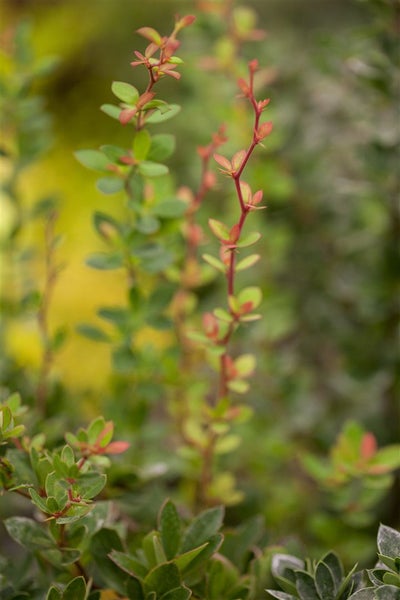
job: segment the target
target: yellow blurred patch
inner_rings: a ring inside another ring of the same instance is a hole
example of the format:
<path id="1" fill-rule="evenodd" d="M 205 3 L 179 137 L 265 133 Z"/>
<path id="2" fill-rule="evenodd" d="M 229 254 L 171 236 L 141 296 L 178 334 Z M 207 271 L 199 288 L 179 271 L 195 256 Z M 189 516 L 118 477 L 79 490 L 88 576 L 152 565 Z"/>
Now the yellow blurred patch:
<path id="1" fill-rule="evenodd" d="M 41 362 L 42 350 L 36 322 L 33 320 L 15 320 L 7 326 L 5 334 L 5 345 L 9 353 L 18 364 L 23 367 L 27 367 L 37 369 Z"/>

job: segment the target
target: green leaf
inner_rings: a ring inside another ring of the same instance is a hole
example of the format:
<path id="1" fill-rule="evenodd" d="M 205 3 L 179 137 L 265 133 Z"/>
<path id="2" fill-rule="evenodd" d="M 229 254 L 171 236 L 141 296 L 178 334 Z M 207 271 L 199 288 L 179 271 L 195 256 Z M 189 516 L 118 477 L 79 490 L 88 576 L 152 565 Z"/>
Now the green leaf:
<path id="1" fill-rule="evenodd" d="M 78 333 L 91 340 L 99 342 L 110 342 L 110 338 L 103 330 L 98 327 L 94 326 L 90 324 L 81 323 L 76 326 L 76 330 Z"/>
<path id="2" fill-rule="evenodd" d="M 181 581 L 179 571 L 177 567 L 173 562 L 169 562 L 157 566 L 151 570 L 144 580 L 144 590 L 146 594 L 152 591 L 156 592 L 157 596 L 161 596 L 175 588 L 180 587 Z"/>
<path id="3" fill-rule="evenodd" d="M 221 222 L 215 219 L 209 219 L 208 222 L 210 228 L 213 233 L 218 239 L 222 241 L 226 241 L 229 240 L 230 236 L 230 232 L 228 226 Z"/>
<path id="4" fill-rule="evenodd" d="M 261 289 L 257 287 L 252 286 L 243 289 L 239 293 L 237 298 L 240 306 L 245 305 L 243 304 L 251 303 L 253 309 L 257 308 L 260 304 L 262 299 L 262 294 Z"/>
<path id="5" fill-rule="evenodd" d="M 340 586 L 343 576 L 343 567 L 341 562 L 337 555 L 333 552 L 329 552 L 324 556 L 322 557 L 321 561 L 329 568 L 332 575 L 334 581 L 335 593 L 336 593 Z"/>
<path id="6" fill-rule="evenodd" d="M 187 551 L 197 547 L 207 541 L 215 534 L 216 534 L 222 525 L 224 513 L 223 507 L 219 506 L 220 507 L 211 508 L 203 512 L 194 519 L 190 524 L 184 536 L 182 548 L 182 552 L 187 552 Z"/>
<path id="7" fill-rule="evenodd" d="M 400 591 L 399 587 L 390 585 L 385 585 L 380 587 L 375 590 L 375 595 L 374 600 L 400 600 Z"/>
<path id="8" fill-rule="evenodd" d="M 97 189 L 104 194 L 109 195 L 116 193 L 124 189 L 124 179 L 117 177 L 104 177 L 97 180 L 96 185 Z"/>
<path id="9" fill-rule="evenodd" d="M 118 253 L 109 254 L 98 252 L 90 255 L 85 261 L 87 265 L 95 269 L 102 270 L 113 270 L 119 268 L 123 265 L 123 261 L 122 256 Z"/>
<path id="10" fill-rule="evenodd" d="M 93 218 L 93 223 L 96 230 L 103 238 L 107 238 L 110 232 L 119 232 L 120 228 L 119 223 L 110 215 L 99 211 L 95 211 Z"/>
<path id="11" fill-rule="evenodd" d="M 315 575 L 315 584 L 320 598 L 324 598 L 324 600 L 335 600 L 336 595 L 335 592 L 335 582 L 332 574 L 328 566 L 323 562 L 319 562 L 317 565 Z"/>
<path id="12" fill-rule="evenodd" d="M 40 510 L 46 514 L 48 514 L 48 506 L 46 500 L 39 495 L 34 488 L 30 488 L 29 491 L 32 501 L 39 509 Z"/>
<path id="13" fill-rule="evenodd" d="M 256 254 L 252 254 L 243 259 L 238 262 L 235 268 L 236 271 L 239 272 L 251 267 L 257 263 L 260 258 L 260 255 Z"/>
<path id="14" fill-rule="evenodd" d="M 135 87 L 128 83 L 117 81 L 113 81 L 111 88 L 114 95 L 123 102 L 133 105 L 136 103 L 139 97 L 139 92 Z"/>
<path id="15" fill-rule="evenodd" d="M 10 517 L 3 522 L 10 536 L 21 545 L 33 551 L 40 549 L 50 548 L 54 545 L 52 541 L 41 525 L 31 519 L 24 517 Z"/>
<path id="16" fill-rule="evenodd" d="M 137 367 L 137 359 L 133 351 L 128 347 L 124 346 L 120 346 L 115 349 L 112 354 L 112 359 L 113 369 L 119 373 L 132 373 Z"/>
<path id="17" fill-rule="evenodd" d="M 348 600 L 376 600 L 376 598 L 374 588 L 364 588 L 357 591 L 349 597 L 348 596 Z"/>
<path id="18" fill-rule="evenodd" d="M 124 552 L 113 550 L 110 555 L 110 559 L 118 566 L 127 573 L 132 576 L 145 577 L 148 571 L 149 570 L 134 557 Z"/>
<path id="19" fill-rule="evenodd" d="M 252 232 L 250 233 L 242 236 L 240 240 L 237 243 L 237 247 L 240 248 L 248 247 L 252 245 L 253 245 L 260 240 L 261 236 L 262 235 L 258 232 Z"/>
<path id="20" fill-rule="evenodd" d="M 174 560 L 175 563 L 178 567 L 181 572 L 184 572 L 189 567 L 190 568 L 192 561 L 200 555 L 207 546 L 209 546 L 209 542 L 205 542 L 205 543 L 187 552 L 178 555 Z"/>
<path id="21" fill-rule="evenodd" d="M 86 600 L 86 592 L 87 592 L 85 579 L 81 575 L 69 582 L 63 593 L 62 600 Z"/>
<path id="22" fill-rule="evenodd" d="M 171 590 L 162 596 L 160 600 L 188 600 L 192 595 L 191 590 L 188 588 L 184 586 L 180 586 L 179 588 L 174 588 L 176 589 Z"/>
<path id="23" fill-rule="evenodd" d="M 90 551 L 101 572 L 102 576 L 109 586 L 124 595 L 127 576 L 109 557 L 113 550 L 123 553 L 123 546 L 119 536 L 115 530 L 104 527 L 93 535 L 90 542 Z"/>
<path id="24" fill-rule="evenodd" d="M 100 151 L 96 150 L 86 149 L 84 150 L 79 150 L 74 153 L 74 155 L 81 164 L 87 168 L 99 171 L 108 172 L 109 159 Z"/>
<path id="25" fill-rule="evenodd" d="M 378 531 L 377 540 L 377 544 L 379 553 L 390 558 L 394 559 L 400 556 L 400 532 L 399 532 L 392 528 L 381 524 Z"/>
<path id="26" fill-rule="evenodd" d="M 153 207 L 153 214 L 161 218 L 178 218 L 182 217 L 185 213 L 187 209 L 187 204 L 177 199 L 172 199 L 163 201 Z"/>
<path id="27" fill-rule="evenodd" d="M 147 158 L 151 161 L 159 162 L 164 160 L 173 154 L 175 147 L 175 137 L 171 134 L 159 134 L 152 137 L 150 149 Z"/>
<path id="28" fill-rule="evenodd" d="M 110 104 L 105 104 L 101 105 L 100 110 L 109 116 L 119 121 L 119 117 L 122 110 L 119 106 L 114 105 Z"/>
<path id="29" fill-rule="evenodd" d="M 222 273 L 225 274 L 227 268 L 222 261 L 212 255 L 208 254 L 203 254 L 202 257 L 206 262 Z"/>
<path id="30" fill-rule="evenodd" d="M 154 124 L 164 122 L 172 118 L 181 111 L 181 107 L 175 104 L 171 104 L 166 108 L 164 108 L 162 113 L 159 109 L 146 119 L 146 123 Z"/>
<path id="31" fill-rule="evenodd" d="M 167 166 L 163 164 L 150 161 L 143 161 L 139 164 L 138 169 L 141 175 L 145 177 L 156 177 L 161 176 L 166 174 L 170 171 Z"/>
<path id="32" fill-rule="evenodd" d="M 313 577 L 305 571 L 298 570 L 300 571 L 296 571 L 296 588 L 298 592 L 299 596 L 301 600 L 321 600 L 318 594 Z"/>
<path id="33" fill-rule="evenodd" d="M 254 355 L 250 354 L 243 354 L 234 361 L 235 367 L 238 373 L 238 377 L 248 377 L 254 372 L 256 365 L 256 359 Z"/>
<path id="34" fill-rule="evenodd" d="M 135 225 L 135 229 L 141 233 L 148 235 L 154 233 L 159 230 L 160 226 L 160 221 L 151 215 L 144 215 L 137 221 Z"/>
<path id="35" fill-rule="evenodd" d="M 278 600 L 298 600 L 298 596 L 295 596 L 291 594 L 289 594 L 285 592 L 267 589 L 268 594 L 274 598 Z"/>
<path id="36" fill-rule="evenodd" d="M 142 130 L 137 131 L 134 138 L 133 143 L 133 151 L 135 159 L 139 161 L 143 161 L 147 157 L 151 144 L 151 137 L 149 132 L 145 129 L 140 129 Z"/>
<path id="37" fill-rule="evenodd" d="M 180 545 L 182 532 L 181 531 L 182 527 L 180 518 L 174 505 L 170 500 L 167 500 L 161 509 L 159 520 L 159 529 L 161 536 L 161 540 L 166 556 L 168 560 L 172 559 L 177 553 Z"/>
<path id="38" fill-rule="evenodd" d="M 129 599 L 130 600 L 145 600 L 142 586 L 139 580 L 135 577 L 130 577 L 127 583 L 126 588 L 126 593 Z"/>
<path id="39" fill-rule="evenodd" d="M 94 472 L 90 472 L 80 477 L 78 484 L 78 488 L 79 492 L 83 499 L 90 500 L 99 494 L 105 486 L 107 479 L 106 474 L 101 474 Z"/>
<path id="40" fill-rule="evenodd" d="M 58 587 L 53 586 L 48 590 L 48 592 L 46 596 L 46 600 L 62 600 L 63 598 L 62 592 L 57 588 Z"/>
<path id="41" fill-rule="evenodd" d="M 208 568 L 208 598 L 212 599 L 217 598 L 222 598 L 226 597 L 229 591 L 233 589 L 238 582 L 239 578 L 239 574 L 233 565 L 226 558 L 221 556 L 222 557 L 215 557 L 210 561 L 212 566 Z"/>
<path id="42" fill-rule="evenodd" d="M 100 150 L 108 157 L 111 162 L 116 163 L 120 161 L 121 157 L 126 155 L 128 151 L 120 147 L 112 145 L 101 145 Z"/>

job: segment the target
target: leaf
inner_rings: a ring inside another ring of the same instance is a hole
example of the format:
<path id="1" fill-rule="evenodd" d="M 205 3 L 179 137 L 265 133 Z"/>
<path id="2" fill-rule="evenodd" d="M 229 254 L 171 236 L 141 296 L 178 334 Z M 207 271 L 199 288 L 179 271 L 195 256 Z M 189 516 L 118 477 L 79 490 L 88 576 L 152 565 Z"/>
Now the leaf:
<path id="1" fill-rule="evenodd" d="M 243 259 L 238 262 L 235 268 L 236 272 L 239 272 L 246 269 L 251 267 L 257 263 L 260 258 L 260 255 L 256 254 L 252 254 Z"/>
<path id="2" fill-rule="evenodd" d="M 160 221 L 151 215 L 144 215 L 137 221 L 135 225 L 135 229 L 141 233 L 148 235 L 154 233 L 159 230 L 160 226 Z"/>
<path id="3" fill-rule="evenodd" d="M 87 265 L 93 268 L 100 270 L 113 270 L 119 268 L 123 265 L 123 261 L 121 255 L 118 253 L 113 254 L 109 254 L 98 252 L 90 255 L 85 261 Z"/>
<path id="4" fill-rule="evenodd" d="M 343 577 L 343 567 L 340 560 L 337 555 L 333 552 L 329 552 L 320 560 L 329 568 L 333 578 L 335 586 L 335 592 L 338 590 Z"/>
<path id="5" fill-rule="evenodd" d="M 166 174 L 170 171 L 167 166 L 163 164 L 150 161 L 143 161 L 139 163 L 138 169 L 141 175 L 145 177 L 156 177 L 161 176 Z"/>
<path id="6" fill-rule="evenodd" d="M 54 586 L 52 586 L 48 591 L 46 598 L 46 600 L 62 600 L 63 598 L 62 592 L 60 592 L 58 588 Z"/>
<path id="7" fill-rule="evenodd" d="M 219 271 L 225 274 L 227 268 L 222 261 L 212 255 L 208 254 L 203 254 L 202 257 L 206 262 Z"/>
<path id="8" fill-rule="evenodd" d="M 182 552 L 185 552 L 194 548 L 209 540 L 210 537 L 217 533 L 222 525 L 224 513 L 223 506 L 218 506 L 220 507 L 211 508 L 203 512 L 194 519 L 190 524 L 184 536 L 182 548 Z"/>
<path id="9" fill-rule="evenodd" d="M 256 366 L 256 359 L 254 355 L 250 354 L 243 354 L 234 361 L 235 367 L 238 373 L 238 377 L 248 377 L 253 374 Z"/>
<path id="10" fill-rule="evenodd" d="M 399 532 L 392 528 L 381 524 L 378 531 L 377 540 L 377 544 L 379 553 L 383 555 L 394 559 L 400 557 L 400 532 Z"/>
<path id="11" fill-rule="evenodd" d="M 124 571 L 130 575 L 135 576 L 143 577 L 147 574 L 148 570 L 145 566 L 140 563 L 135 557 L 128 554 L 124 552 L 113 550 L 109 556 L 112 561 Z"/>
<path id="12" fill-rule="evenodd" d="M 400 600 L 400 591 L 399 587 L 391 585 L 385 585 L 380 587 L 375 590 L 375 595 L 374 600 Z"/>
<path id="13" fill-rule="evenodd" d="M 143 161 L 147 157 L 151 144 L 151 137 L 149 132 L 145 129 L 140 129 L 135 135 L 133 142 L 133 151 L 135 159 L 139 161 Z"/>
<path id="14" fill-rule="evenodd" d="M 123 110 L 119 107 L 115 105 L 109 104 L 105 104 L 101 105 L 100 110 L 109 116 L 117 120 L 119 120 L 120 115 L 122 111 Z"/>
<path id="15" fill-rule="evenodd" d="M 105 486 L 107 479 L 106 475 L 93 472 L 94 473 L 88 473 L 83 476 L 79 479 L 78 486 L 79 492 L 83 499 L 88 499 L 90 500 L 98 495 L 102 490 Z"/>
<path id="16" fill-rule="evenodd" d="M 355 593 L 348 597 L 348 600 L 376 600 L 376 597 L 374 592 L 374 588 L 364 588 L 355 592 Z"/>
<path id="17" fill-rule="evenodd" d="M 133 105 L 136 103 L 139 97 L 139 92 L 135 87 L 128 83 L 117 81 L 113 81 L 111 88 L 113 93 L 117 98 L 126 103 Z"/>
<path id="18" fill-rule="evenodd" d="M 166 108 L 164 108 L 162 112 L 158 110 L 151 115 L 151 116 L 146 119 L 146 123 L 154 124 L 163 122 L 168 120 L 172 118 L 181 111 L 181 107 L 175 104 L 171 104 Z"/>
<path id="19" fill-rule="evenodd" d="M 151 161 L 159 162 L 164 160 L 173 154 L 175 147 L 175 137 L 171 134 L 159 134 L 152 137 L 150 149 L 147 158 Z"/>
<path id="20" fill-rule="evenodd" d="M 325 563 L 320 561 L 317 565 L 315 573 L 315 584 L 320 598 L 324 598 L 324 600 L 335 600 L 335 584 L 333 576 L 329 568 Z"/>
<path id="21" fill-rule="evenodd" d="M 97 180 L 96 185 L 97 189 L 104 194 L 109 195 L 116 193 L 120 191 L 124 188 L 124 179 L 117 177 L 104 177 Z"/>
<path id="22" fill-rule="evenodd" d="M 174 562 L 178 567 L 181 572 L 183 572 L 189 567 L 196 557 L 200 555 L 203 551 L 209 544 L 209 542 L 205 542 L 205 543 L 196 548 L 184 553 L 180 554 L 174 558 Z"/>
<path id="23" fill-rule="evenodd" d="M 274 598 L 278 600 L 298 600 L 298 597 L 291 594 L 289 594 L 285 592 L 267 589 L 268 594 Z"/>
<path id="24" fill-rule="evenodd" d="M 171 590 L 162 596 L 160 600 L 188 600 L 192 595 L 192 593 L 190 589 L 184 586 L 180 586 L 179 588 L 174 588 L 176 589 Z"/>
<path id="25" fill-rule="evenodd" d="M 313 577 L 305 571 L 300 570 L 296 572 L 296 588 L 299 594 L 300 600 L 321 600 L 319 597 Z"/>
<path id="26" fill-rule="evenodd" d="M 251 310 L 255 309 L 260 305 L 262 298 L 262 294 L 261 289 L 257 287 L 252 286 L 243 289 L 239 293 L 237 298 L 240 306 L 243 306 L 249 304 L 251 305 Z"/>
<path id="27" fill-rule="evenodd" d="M 84 166 L 90 169 L 101 171 L 108 172 L 109 159 L 100 151 L 96 150 L 87 149 L 83 150 L 79 150 L 74 153 L 74 155 L 79 162 Z"/>
<path id="28" fill-rule="evenodd" d="M 120 147 L 112 145 L 102 145 L 99 149 L 108 157 L 111 162 L 116 163 L 121 159 L 121 157 L 126 155 L 128 151 Z"/>
<path id="29" fill-rule="evenodd" d="M 166 593 L 175 588 L 180 587 L 181 581 L 179 571 L 177 567 L 173 562 L 169 562 L 157 566 L 151 570 L 144 580 L 144 590 L 146 594 L 152 591 L 157 592 L 157 596 L 161 596 Z"/>
<path id="30" fill-rule="evenodd" d="M 110 342 L 110 338 L 103 330 L 98 327 L 94 326 L 90 324 L 81 323 L 76 326 L 76 330 L 78 333 L 91 340 L 99 342 Z"/>
<path id="31" fill-rule="evenodd" d="M 242 236 L 240 240 L 237 243 L 237 247 L 240 248 L 248 247 L 252 245 L 253 245 L 260 240 L 261 236 L 262 235 L 258 232 L 252 232 Z"/>
<path id="32" fill-rule="evenodd" d="M 214 235 L 221 241 L 225 241 L 229 240 L 230 236 L 230 231 L 227 225 L 215 219 L 210 218 L 208 221 L 209 226 Z"/>
<path id="33" fill-rule="evenodd" d="M 179 218 L 183 216 L 187 210 L 187 204 L 180 200 L 176 199 L 169 200 L 165 200 L 154 206 L 153 210 L 153 214 L 161 218 Z"/>
<path id="34" fill-rule="evenodd" d="M 158 31 L 151 27 L 142 27 L 138 29 L 137 28 L 137 33 L 138 33 L 152 42 L 158 46 L 162 46 L 162 38 Z"/>
<path id="35" fill-rule="evenodd" d="M 161 536 L 161 540 L 165 553 L 167 559 L 169 560 L 173 558 L 177 553 L 180 545 L 182 532 L 182 527 L 180 518 L 174 504 L 169 500 L 167 500 L 161 509 L 159 520 L 159 529 Z"/>
<path id="36" fill-rule="evenodd" d="M 62 598 L 64 600 L 86 600 L 86 590 L 87 592 L 85 580 L 81 575 L 69 582 L 63 593 Z"/>
<path id="37" fill-rule="evenodd" d="M 13 539 L 21 545 L 33 551 L 40 549 L 51 548 L 54 544 L 41 525 L 31 519 L 24 517 L 11 517 L 4 520 L 4 523 L 8 533 Z"/>

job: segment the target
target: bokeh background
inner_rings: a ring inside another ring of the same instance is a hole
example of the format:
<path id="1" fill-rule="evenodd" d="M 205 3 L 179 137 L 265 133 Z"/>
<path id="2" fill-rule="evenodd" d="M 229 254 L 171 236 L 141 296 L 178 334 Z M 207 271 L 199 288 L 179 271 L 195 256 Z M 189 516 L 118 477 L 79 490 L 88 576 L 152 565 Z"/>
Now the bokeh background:
<path id="1" fill-rule="evenodd" d="M 398 268 L 399 205 L 398 25 L 395 2 L 350 0 L 243 0 L 240 4 L 257 14 L 257 27 L 268 32 L 262 41 L 246 41 L 241 49 L 241 61 L 256 57 L 265 69 L 261 95 L 272 98 L 268 118 L 274 121 L 274 132 L 252 165 L 249 177 L 266 195 L 268 209 L 260 214 L 262 261 L 255 278 L 264 291 L 263 321 L 249 331 L 241 344 L 257 354 L 259 367 L 249 399 L 257 417 L 243 426 L 244 443 L 228 465 L 240 472 L 248 498 L 240 507 L 231 509 L 231 518 L 261 509 L 275 538 L 298 530 L 307 544 L 341 546 L 349 558 L 356 551 L 366 559 L 371 555 L 376 522 L 398 525 L 398 490 L 394 487 L 366 523 L 351 528 L 324 503 L 297 461 L 303 449 L 326 454 L 347 418 L 355 419 L 375 434 L 380 445 L 392 443 L 399 438 L 398 351 L 397 344 L 399 307 Z M 134 429 L 148 464 L 161 460 L 162 449 L 157 447 L 158 426 L 143 437 L 152 444 L 144 447 L 140 431 L 148 403 L 155 407 L 154 389 L 141 387 L 142 398 L 131 396 L 113 383 L 109 347 L 86 340 L 75 331 L 81 321 L 95 323 L 98 306 L 123 303 L 124 283 L 119 272 L 99 273 L 84 265 L 86 255 L 102 247 L 92 227 L 93 210 L 122 214 L 120 196 L 103 196 L 95 189 L 95 176 L 74 160 L 73 151 L 108 143 L 124 145 L 129 138 L 126 130 L 98 110 L 101 104 L 114 101 L 109 87 L 113 80 L 128 81 L 140 87 L 142 74 L 130 67 L 134 49 L 144 47 L 135 30 L 145 24 L 168 33 L 176 13 L 198 15 L 196 25 L 182 35 L 182 80 L 163 83 L 163 96 L 184 106 L 174 123 L 178 149 L 169 165 L 178 185 L 195 186 L 200 172 L 195 147 L 206 142 L 221 122 L 226 123 L 232 150 L 246 143 L 245 115 L 236 101 L 235 72 L 226 61 L 226 24 L 218 13 L 218 3 L 187 0 L 0 0 L 2 40 L 6 47 L 9 33 L 21 19 L 30 23 L 34 64 L 49 55 L 57 58 L 53 71 L 34 84 L 34 92 L 43 97 L 51 134 L 47 150 L 22 171 L 17 188 L 25 212 L 40 198 L 55 194 L 60 199 L 57 229 L 64 237 L 57 254 L 64 267 L 55 287 L 51 310 L 51 329 L 66 328 L 66 339 L 57 356 L 52 374 L 56 388 L 53 411 L 57 403 L 78 421 L 104 411 L 124 433 Z M 40 361 L 41 347 L 36 322 L 29 310 L 21 314 L 4 311 L 2 389 L 22 388 L 28 398 Z M 28 221 L 18 234 L 18 246 L 37 248 L 29 277 L 40 283 L 43 279 L 43 223 Z M 145 329 L 137 344 L 151 346 L 155 356 L 168 350 L 168 335 Z M 230 214 L 229 196 L 214 193 L 200 218 Z M 4 192 L 1 213 L 3 241 L 16 216 Z M 2 288 L 5 296 L 10 292 L 10 271 L 3 242 Z M 219 291 L 217 283 L 204 293 L 203 306 L 211 304 Z M 1 170 L 6 180 L 9 167 L 7 156 L 1 156 Z"/>

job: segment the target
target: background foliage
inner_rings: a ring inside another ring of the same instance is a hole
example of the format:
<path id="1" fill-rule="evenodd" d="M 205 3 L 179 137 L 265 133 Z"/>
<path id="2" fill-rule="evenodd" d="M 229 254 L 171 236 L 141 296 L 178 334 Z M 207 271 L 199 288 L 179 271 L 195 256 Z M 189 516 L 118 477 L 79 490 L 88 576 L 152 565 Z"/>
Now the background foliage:
<path id="1" fill-rule="evenodd" d="M 183 106 L 183 112 L 174 121 L 177 149 L 168 163 L 176 184 L 195 187 L 201 170 L 195 152 L 224 121 L 229 135 L 227 154 L 247 142 L 248 117 L 236 100 L 236 78 L 255 55 L 264 69 L 260 86 L 272 100 L 269 117 L 275 125 L 265 151 L 254 158 L 247 178 L 264 191 L 268 207 L 259 218 L 261 257 L 255 281 L 264 291 L 263 320 L 246 330 L 238 343 L 238 352 L 250 348 L 259 361 L 247 399 L 255 416 L 236 427 L 242 444 L 222 459 L 222 468 L 236 473 L 242 501 L 227 508 L 225 522 L 232 526 L 257 514 L 263 515 L 269 544 L 285 544 L 295 552 L 305 545 L 313 556 L 334 547 L 348 566 L 373 563 L 378 522 L 397 528 L 400 522 L 398 477 L 368 477 L 370 464 L 360 464 L 357 453 L 372 432 L 380 447 L 394 444 L 399 438 L 398 274 L 399 204 L 398 148 L 400 135 L 397 110 L 399 78 L 396 0 L 241 2 L 257 16 L 257 29 L 267 30 L 267 38 L 233 46 L 220 11 L 223 2 L 157 0 L 150 3 L 89 1 L 82 19 L 82 4 L 77 1 L 1 1 L 5 78 L 20 68 L 27 81 L 35 73 L 32 104 L 19 106 L 15 124 L 3 100 L 5 146 L 0 157 L 3 181 L 1 238 L 2 244 L 2 397 L 17 389 L 33 408 L 43 377 L 49 378 L 44 421 L 32 410 L 31 426 L 57 444 L 67 429 L 80 426 L 100 413 L 114 422 L 118 437 L 132 442 L 128 460 L 117 459 L 108 476 L 124 510 L 144 528 L 153 523 L 166 495 L 184 505 L 191 497 L 185 483 L 187 465 L 179 453 L 170 452 L 172 430 L 166 407 L 168 396 L 156 380 L 175 373 L 176 356 L 169 332 L 144 326 L 135 334 L 134 351 L 141 354 L 138 369 L 126 369 L 121 361 L 111 361 L 109 346 L 83 337 L 76 328 L 81 322 L 97 327 L 99 306 L 124 304 L 124 278 L 118 271 L 103 272 L 89 269 L 84 261 L 87 254 L 104 249 L 91 223 L 94 210 L 124 216 L 117 196 L 102 196 L 94 187 L 95 179 L 76 162 L 72 153 L 81 148 L 96 148 L 106 142 L 124 146 L 127 132 L 98 110 L 99 105 L 113 101 L 110 81 L 133 81 L 132 50 L 138 47 L 134 31 L 145 24 L 164 31 L 176 12 L 198 14 L 196 25 L 183 34 L 181 82 L 163 81 L 162 95 Z M 22 53 L 16 67 L 7 56 L 14 24 L 28 17 L 32 25 L 33 56 Z M 198 218 L 204 224 L 208 217 L 229 219 L 232 214 L 230 192 L 219 187 L 210 194 Z M 201 311 L 214 306 L 221 289 L 216 279 L 202 288 L 199 300 Z M 26 161 L 14 171 L 6 151 L 16 130 Z M 52 298 L 45 328 L 38 321 L 36 308 L 49 284 Z M 44 267 L 61 233 L 65 237 L 52 255 L 54 274 Z M 13 512 L 6 495 L 0 499 L 2 517 Z M 2 526 L 1 537 L 5 548 L 14 547 Z M 237 18 L 242 25 L 254 14 L 243 11 Z M 135 71 L 135 86 L 142 75 Z M 245 272 L 242 282 L 252 281 Z"/>

